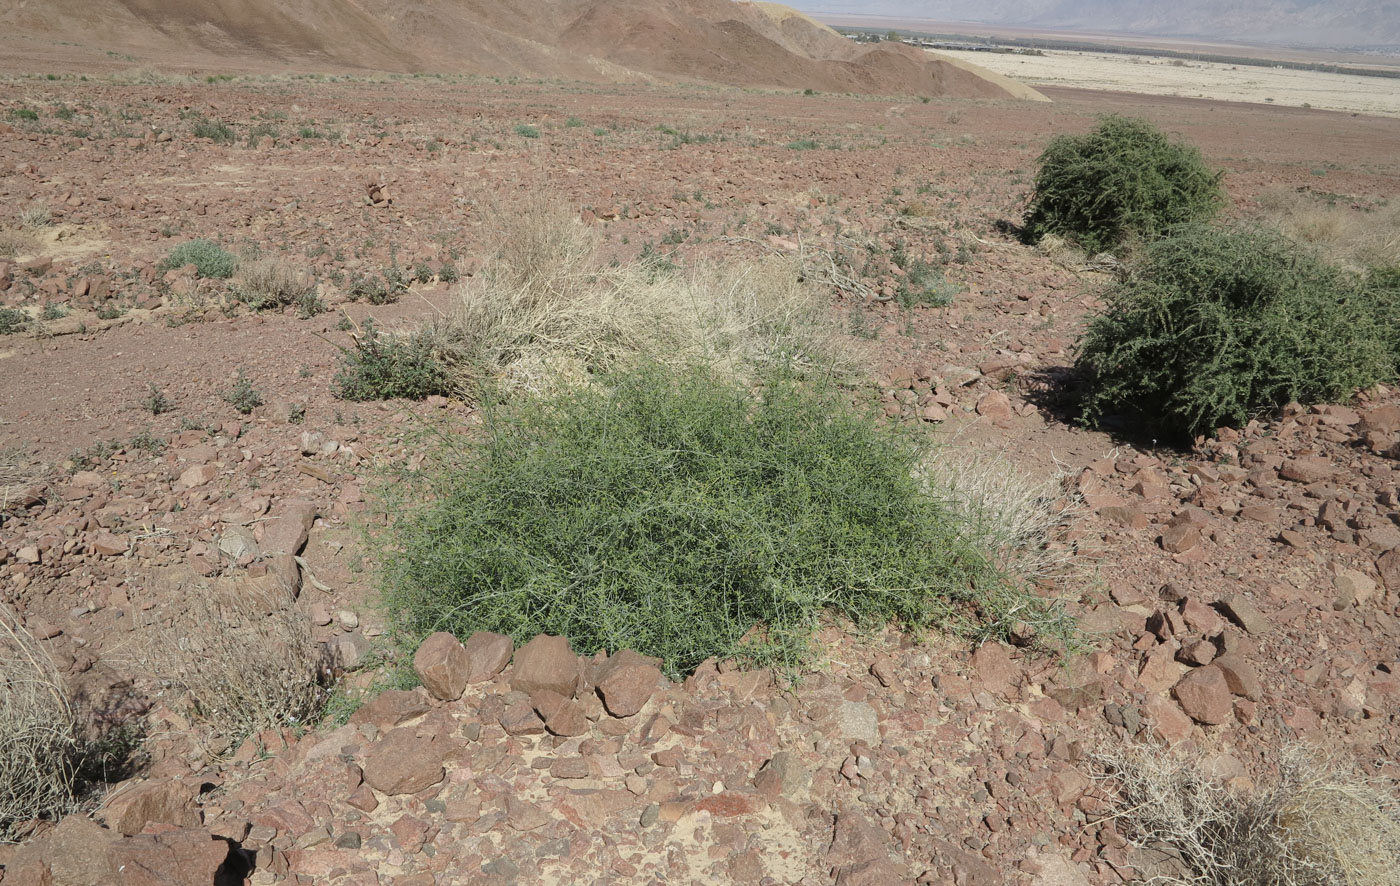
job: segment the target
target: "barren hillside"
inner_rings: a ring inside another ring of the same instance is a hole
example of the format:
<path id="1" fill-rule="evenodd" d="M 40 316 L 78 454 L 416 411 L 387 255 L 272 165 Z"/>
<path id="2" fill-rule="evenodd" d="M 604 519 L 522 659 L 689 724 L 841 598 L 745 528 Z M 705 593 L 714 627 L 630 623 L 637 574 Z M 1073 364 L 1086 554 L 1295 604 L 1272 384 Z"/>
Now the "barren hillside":
<path id="1" fill-rule="evenodd" d="M 615 82 L 651 78 L 828 91 L 1009 98 L 1007 89 L 990 78 L 901 46 L 858 48 L 807 17 L 775 4 L 736 3 L 729 0 L 506 0 L 502 2 L 422 0 L 241 0 L 237 2 L 152 0 L 57 0 L 45 4 L 22 3 L 0 12 L 0 23 L 12 37 L 2 58 L 10 69 L 141 65 L 215 71 L 316 70 L 334 69 L 572 78 Z"/>

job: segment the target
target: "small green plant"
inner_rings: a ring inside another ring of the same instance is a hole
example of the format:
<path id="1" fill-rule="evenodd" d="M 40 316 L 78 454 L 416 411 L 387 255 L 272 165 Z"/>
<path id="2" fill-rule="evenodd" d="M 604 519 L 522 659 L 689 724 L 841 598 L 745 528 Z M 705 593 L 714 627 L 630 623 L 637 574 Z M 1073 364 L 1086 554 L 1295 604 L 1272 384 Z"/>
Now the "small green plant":
<path id="1" fill-rule="evenodd" d="M 232 387 L 223 394 L 223 399 L 235 408 L 240 414 L 247 415 L 264 403 L 262 396 L 254 387 L 244 370 L 240 369 Z"/>
<path id="2" fill-rule="evenodd" d="M 1058 234 L 1092 253 L 1116 247 L 1129 238 L 1155 238 L 1176 224 L 1210 220 L 1226 203 L 1219 173 L 1209 168 L 1196 148 L 1169 138 L 1147 121 L 1109 115 L 1093 130 L 1083 135 L 1064 135 L 1053 138 L 1040 157 L 1032 199 L 1025 218 L 1024 235 L 1030 243 L 1048 234 Z"/>
<path id="3" fill-rule="evenodd" d="M 817 140 L 810 138 L 805 138 L 789 142 L 786 147 L 791 150 L 811 150 L 819 148 L 820 144 Z"/>
<path id="4" fill-rule="evenodd" d="M 333 389 L 337 397 L 354 402 L 400 398 L 420 400 L 431 395 L 446 395 L 451 393 L 451 382 L 446 368 L 436 354 L 431 332 L 424 330 L 402 336 L 386 333 L 378 329 L 371 320 L 367 320 L 361 333 L 354 337 L 354 348 L 342 348 L 341 365 L 333 380 Z"/>
<path id="5" fill-rule="evenodd" d="M 24 311 L 14 308 L 0 307 L 0 335 L 14 334 L 22 331 L 30 325 L 30 318 Z"/>
<path id="6" fill-rule="evenodd" d="M 30 108 L 22 108 L 14 108 L 9 111 L 8 116 L 13 120 L 29 122 L 36 122 L 39 118 L 39 114 L 34 110 Z"/>
<path id="7" fill-rule="evenodd" d="M 459 277 L 459 272 L 455 265 L 451 263 L 445 263 L 440 266 L 438 273 L 438 278 L 441 282 L 448 283 L 454 283 L 458 281 Z"/>
<path id="8" fill-rule="evenodd" d="M 434 272 L 430 264 L 426 261 L 419 261 L 414 265 L 413 272 L 413 276 L 416 281 L 421 284 L 426 284 L 432 281 L 434 277 Z"/>
<path id="9" fill-rule="evenodd" d="M 148 412 L 155 416 L 171 412 L 175 408 L 173 402 L 169 400 L 162 390 L 153 383 L 149 383 L 147 393 L 141 402 L 142 407 Z"/>
<path id="10" fill-rule="evenodd" d="M 384 538 L 385 601 L 406 636 L 487 629 L 524 639 L 542 632 L 566 635 L 579 653 L 630 648 L 662 658 L 669 673 L 684 674 L 711 655 L 794 666 L 810 656 L 813 632 L 830 613 L 864 624 L 960 625 L 978 636 L 992 633 L 1017 608 L 1029 620 L 1038 609 L 1028 596 L 1013 593 L 990 554 L 968 540 L 952 510 L 921 478 L 926 439 L 855 413 L 836 388 L 773 374 L 756 394 L 747 384 L 722 379 L 704 368 L 668 369 L 643 365 L 588 386 L 487 410 L 481 437 L 443 437 L 425 472 L 394 487 L 405 499 L 385 503 L 401 520 Z"/>
<path id="11" fill-rule="evenodd" d="M 53 321 L 68 316 L 69 310 L 66 306 L 53 302 L 45 302 L 41 310 L 40 319 L 46 321 Z"/>
<path id="12" fill-rule="evenodd" d="M 164 271 L 194 265 L 197 277 L 225 279 L 232 277 L 237 267 L 237 259 L 217 244 L 205 239 L 197 239 L 180 244 L 160 263 L 159 270 Z"/>
<path id="13" fill-rule="evenodd" d="M 218 144 L 231 144 L 236 140 L 233 130 L 223 122 L 200 120 L 194 123 L 192 130 L 194 137 L 210 139 Z"/>
<path id="14" fill-rule="evenodd" d="M 804 96 L 814 96 L 818 94 L 813 88 L 806 88 L 803 93 Z"/>
<path id="15" fill-rule="evenodd" d="M 1305 403 L 1333 402 L 1395 374 L 1397 330 L 1394 308 L 1276 233 L 1263 230 L 1231 230 L 1193 224 L 1145 247 L 1126 279 L 1108 289 L 1104 311 L 1093 318 L 1079 346 L 1077 365 L 1086 385 L 1083 420 L 1097 426 L 1124 419 L 1165 439 L 1189 439 L 1294 401 Z"/>
<path id="16" fill-rule="evenodd" d="M 584 125 L 582 120 L 575 116 L 570 116 L 565 122 L 565 126 L 568 128 L 578 128 Z"/>
<path id="17" fill-rule="evenodd" d="M 537 127 L 527 124 L 519 124 L 514 127 L 514 132 L 521 137 L 533 139 L 539 137 L 540 131 Z"/>
<path id="18" fill-rule="evenodd" d="M 297 319 L 310 319 L 329 310 L 314 287 L 301 293 L 295 302 Z"/>
<path id="19" fill-rule="evenodd" d="M 113 320 L 122 316 L 124 312 L 120 305 L 114 301 L 107 301 L 96 309 L 96 317 L 100 320 Z"/>

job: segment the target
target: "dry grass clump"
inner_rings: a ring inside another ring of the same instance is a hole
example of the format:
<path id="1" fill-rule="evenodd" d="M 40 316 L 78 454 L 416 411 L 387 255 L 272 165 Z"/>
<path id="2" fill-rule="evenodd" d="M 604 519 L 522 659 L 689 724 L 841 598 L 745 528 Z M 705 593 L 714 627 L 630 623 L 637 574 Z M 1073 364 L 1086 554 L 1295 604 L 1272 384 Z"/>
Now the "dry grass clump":
<path id="1" fill-rule="evenodd" d="M 76 720 L 54 662 L 8 607 L 0 605 L 0 843 L 15 839 L 29 820 L 62 814 L 72 805 L 77 745 Z"/>
<path id="2" fill-rule="evenodd" d="M 680 366 L 698 361 L 732 373 L 778 364 L 831 367 L 843 362 L 836 325 L 815 287 L 803 284 L 797 263 L 775 259 L 670 272 L 643 261 L 620 267 L 602 268 L 597 260 L 598 237 L 567 208 L 537 195 L 518 210 L 497 213 L 503 221 L 495 257 L 483 275 L 459 288 L 456 307 L 434 330 L 439 352 L 445 355 L 468 393 L 489 380 L 511 390 L 542 390 L 559 381 L 577 381 L 589 374 L 623 367 L 643 358 Z"/>
<path id="3" fill-rule="evenodd" d="M 238 262 L 234 282 L 234 291 L 238 298 L 256 310 L 284 307 L 296 303 L 311 293 L 316 288 L 316 281 L 312 275 L 294 268 L 282 261 L 274 258 Z"/>
<path id="4" fill-rule="evenodd" d="M 1059 542 L 1057 537 L 1081 511 L 1081 502 L 1065 488 L 1064 474 L 1033 475 L 1001 453 L 948 447 L 940 448 L 924 467 L 927 483 L 946 500 L 948 506 L 960 519 L 966 538 L 991 553 L 999 569 L 1033 585 L 1062 576 L 1073 559 L 1073 549 Z"/>
<path id="5" fill-rule="evenodd" d="M 1260 219 L 1277 228 L 1291 239 L 1315 247 L 1325 259 L 1356 271 L 1370 267 L 1400 267 L 1400 200 L 1367 209 L 1354 208 L 1350 205 L 1341 205 L 1310 193 L 1287 189 L 1265 191 L 1258 199 Z"/>
<path id="6" fill-rule="evenodd" d="M 1325 759 L 1302 747 L 1286 748 L 1276 782 L 1250 791 L 1233 790 L 1205 774 L 1200 761 L 1175 758 L 1150 749 L 1100 760 L 1121 800 L 1120 822 L 1136 845 L 1164 850 L 1178 857 L 1190 876 L 1155 878 L 1154 882 L 1208 884 L 1223 886 L 1395 886 L 1400 883 L 1400 805 L 1391 786 L 1368 780 L 1343 763 Z"/>
<path id="7" fill-rule="evenodd" d="M 309 620 L 296 609 L 286 588 L 270 580 L 228 577 L 206 580 L 187 575 L 176 580 L 180 609 L 171 617 L 151 625 L 141 657 L 150 674 L 186 693 L 187 712 L 232 745 L 261 729 L 306 723 L 319 711 L 325 696 L 319 684 L 321 653 L 313 639 Z"/>

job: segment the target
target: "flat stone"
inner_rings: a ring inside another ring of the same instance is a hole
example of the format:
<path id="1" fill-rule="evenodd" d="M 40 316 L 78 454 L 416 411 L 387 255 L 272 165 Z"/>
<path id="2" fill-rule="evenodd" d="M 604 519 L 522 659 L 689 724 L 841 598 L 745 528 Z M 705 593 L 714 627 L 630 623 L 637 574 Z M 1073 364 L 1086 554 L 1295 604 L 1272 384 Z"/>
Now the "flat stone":
<path id="1" fill-rule="evenodd" d="M 1195 526 L 1188 524 L 1179 524 L 1165 529 L 1159 539 L 1159 543 L 1164 550 L 1173 553 L 1186 553 L 1200 546 L 1201 540 L 1200 532 Z"/>
<path id="2" fill-rule="evenodd" d="M 1230 594 L 1220 599 L 1216 605 L 1229 619 L 1253 636 L 1266 633 L 1272 629 L 1272 623 L 1257 608 L 1249 598 L 1241 594 Z"/>
<path id="3" fill-rule="evenodd" d="M 861 741 L 870 747 L 878 747 L 881 742 L 878 714 L 869 703 L 844 701 L 837 708 L 835 714 L 835 729 L 845 742 Z"/>
<path id="4" fill-rule="evenodd" d="M 1285 462 L 1278 472 L 1283 479 L 1306 484 L 1317 483 L 1331 478 L 1336 475 L 1337 469 L 1330 461 L 1324 458 L 1313 456 L 1299 456 Z"/>
<path id="5" fill-rule="evenodd" d="M 129 836 L 141 833 L 148 824 L 154 823 L 186 827 L 198 827 L 201 822 L 194 803 L 194 792 L 189 785 L 175 779 L 161 779 L 142 782 L 129 782 L 115 790 L 103 806 L 101 812 L 103 821 L 112 829 Z"/>
<path id="6" fill-rule="evenodd" d="M 376 790 L 389 795 L 412 794 L 441 782 L 445 774 L 440 747 L 431 737 L 420 737 L 413 727 L 400 727 L 390 731 L 368 749 L 363 766 L 364 781 Z"/>
<path id="7" fill-rule="evenodd" d="M 1014 692 L 1021 679 L 1022 673 L 1020 667 L 1000 643 L 988 642 L 979 647 L 972 655 L 972 664 L 980 681 L 987 690 L 1001 695 L 1008 695 Z"/>

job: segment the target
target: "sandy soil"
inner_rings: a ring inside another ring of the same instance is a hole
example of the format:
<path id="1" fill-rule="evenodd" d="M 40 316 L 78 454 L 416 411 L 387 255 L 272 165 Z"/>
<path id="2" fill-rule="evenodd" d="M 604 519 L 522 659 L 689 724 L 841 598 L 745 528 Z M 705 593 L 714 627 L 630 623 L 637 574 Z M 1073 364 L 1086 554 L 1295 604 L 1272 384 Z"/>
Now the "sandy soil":
<path id="1" fill-rule="evenodd" d="M 1352 75 L 1176 60 L 1145 55 L 1049 51 L 1043 56 L 1035 56 L 968 51 L 938 51 L 943 55 L 968 61 L 1037 87 L 1053 86 L 1272 104 L 1293 107 L 1311 107 L 1400 117 L 1400 80 Z"/>

